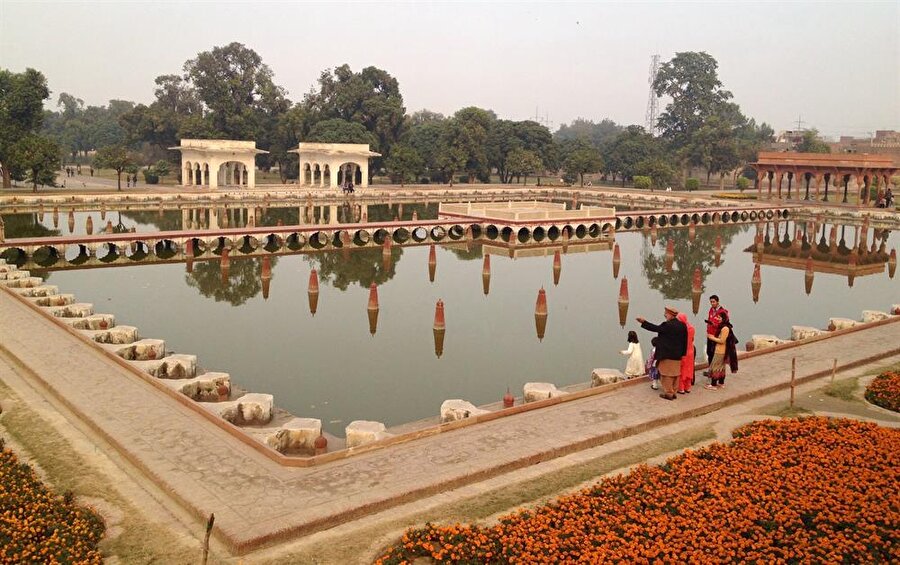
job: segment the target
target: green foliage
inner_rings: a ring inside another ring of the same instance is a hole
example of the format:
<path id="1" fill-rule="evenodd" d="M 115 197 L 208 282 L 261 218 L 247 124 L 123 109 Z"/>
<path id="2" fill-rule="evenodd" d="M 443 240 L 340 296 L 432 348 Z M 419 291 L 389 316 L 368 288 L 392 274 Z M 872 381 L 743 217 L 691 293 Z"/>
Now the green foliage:
<path id="1" fill-rule="evenodd" d="M 831 153 L 830 146 L 820 138 L 816 129 L 811 129 L 803 132 L 801 140 L 795 147 L 796 152 L 821 153 Z"/>
<path id="2" fill-rule="evenodd" d="M 506 169 L 511 176 L 524 176 L 527 183 L 527 177 L 532 174 L 541 171 L 544 167 L 542 160 L 536 153 L 527 149 L 519 148 L 514 148 L 508 155 L 506 161 Z"/>
<path id="3" fill-rule="evenodd" d="M 0 68 L 0 163 L 9 163 L 15 145 L 27 135 L 36 131 L 40 128 L 44 118 L 43 101 L 50 97 L 46 79 L 43 74 L 29 67 L 23 73 L 16 73 Z M 10 166 L 3 166 L 3 188 L 11 187 Z"/>
<path id="4" fill-rule="evenodd" d="M 626 128 L 605 147 L 603 153 L 605 164 L 605 171 L 621 177 L 623 187 L 627 179 L 633 178 L 637 171 L 640 163 L 656 159 L 663 151 L 661 144 L 658 140 L 645 131 L 643 127 L 636 125 L 631 125 Z M 640 174 L 647 176 L 653 176 L 650 172 Z"/>
<path id="5" fill-rule="evenodd" d="M 648 176 L 644 176 L 638 175 L 633 177 L 633 184 L 635 188 L 642 189 L 650 189 L 652 185 L 652 179 Z"/>
<path id="6" fill-rule="evenodd" d="M 312 127 L 308 135 L 307 140 L 311 142 L 332 143 L 363 143 L 373 145 L 377 144 L 375 137 L 360 124 L 337 118 L 319 122 Z"/>
<path id="7" fill-rule="evenodd" d="M 424 165 L 424 161 L 412 147 L 406 144 L 398 143 L 393 148 L 385 163 L 387 170 L 395 180 L 400 182 L 401 186 L 407 181 L 415 178 L 421 172 Z"/>
<path id="8" fill-rule="evenodd" d="M 50 138 L 32 133 L 25 136 L 14 145 L 9 160 L 11 168 L 27 172 L 27 181 L 32 183 L 33 191 L 37 191 L 37 184 L 55 186 L 56 172 L 59 168 L 60 162 L 60 149 L 58 144 Z"/>
<path id="9" fill-rule="evenodd" d="M 153 168 L 151 168 L 142 170 L 142 174 L 146 183 L 149 184 L 158 184 L 160 179 L 159 175 L 155 172 Z"/>
<path id="10" fill-rule="evenodd" d="M 736 187 L 742 192 L 747 189 L 750 185 L 750 180 L 743 176 L 739 176 L 736 180 Z"/>
<path id="11" fill-rule="evenodd" d="M 695 178 L 688 178 L 684 184 L 685 189 L 689 191 L 695 191 L 699 189 L 699 180 Z"/>
<path id="12" fill-rule="evenodd" d="M 638 163 L 635 167 L 636 174 L 647 176 L 651 178 L 653 188 L 660 189 L 668 188 L 676 181 L 678 174 L 674 166 L 663 156 L 655 156 Z"/>
<path id="13" fill-rule="evenodd" d="M 566 159 L 563 165 L 564 168 L 569 174 L 579 175 L 581 187 L 584 185 L 584 174 L 595 173 L 600 171 L 603 166 L 602 158 L 598 150 L 592 147 L 586 147 L 574 150 Z"/>
<path id="14" fill-rule="evenodd" d="M 125 146 L 121 145 L 104 147 L 97 151 L 93 163 L 94 167 L 100 169 L 105 168 L 115 170 L 117 174 L 118 186 L 118 190 L 122 190 L 121 183 L 121 176 L 122 172 L 127 171 L 131 172 L 131 168 L 135 166 L 134 160 Z"/>
<path id="15" fill-rule="evenodd" d="M 511 182 L 513 176 L 523 174 L 510 171 L 508 166 L 510 154 L 516 150 L 525 150 L 536 156 L 542 163 L 541 168 L 548 165 L 555 169 L 558 165 L 552 136 L 546 127 L 533 121 L 523 121 L 517 122 L 506 120 L 496 120 L 492 125 L 488 134 L 488 161 L 491 168 L 496 169 L 502 183 Z M 537 168 L 529 172 L 538 172 Z"/>
<path id="16" fill-rule="evenodd" d="M 599 123 L 594 123 L 593 121 L 582 118 L 576 118 L 570 125 L 562 124 L 553 136 L 555 141 L 560 142 L 574 140 L 580 140 L 585 142 L 597 149 L 601 150 L 621 133 L 623 128 L 610 119 L 604 119 Z"/>

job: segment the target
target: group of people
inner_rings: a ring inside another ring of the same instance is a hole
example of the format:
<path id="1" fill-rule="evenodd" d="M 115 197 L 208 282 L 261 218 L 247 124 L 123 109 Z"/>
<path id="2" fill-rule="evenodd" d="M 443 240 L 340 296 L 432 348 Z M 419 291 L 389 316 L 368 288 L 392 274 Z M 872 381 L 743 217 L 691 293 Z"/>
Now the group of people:
<path id="1" fill-rule="evenodd" d="M 135 172 L 135 174 L 126 174 L 126 187 L 136 187 L 136 185 L 138 181 L 138 176 Z"/>
<path id="2" fill-rule="evenodd" d="M 79 176 L 82 172 L 81 165 L 76 165 L 75 167 L 71 166 L 66 166 L 64 169 L 67 177 L 74 177 L 77 173 Z M 91 177 L 94 173 L 94 170 L 92 166 L 89 167 Z"/>
<path id="3" fill-rule="evenodd" d="M 352 182 L 348 181 L 344 183 L 343 182 L 342 189 L 343 193 L 346 194 L 350 194 L 354 192 L 354 186 Z"/>
<path id="4" fill-rule="evenodd" d="M 892 190 L 890 187 L 882 194 L 879 194 L 876 203 L 876 207 L 881 208 L 892 208 L 894 205 L 894 200 Z"/>
<path id="5" fill-rule="evenodd" d="M 669 400 L 675 400 L 678 394 L 689 394 L 695 382 L 695 365 L 696 349 L 694 345 L 695 330 L 686 315 L 667 305 L 664 309 L 665 322 L 654 324 L 641 317 L 636 318 L 642 328 L 657 334 L 651 341 L 653 347 L 645 363 L 636 331 L 628 332 L 628 348 L 620 352 L 627 357 L 625 374 L 630 377 L 637 377 L 645 374 L 651 379 L 651 388 L 657 390 L 661 383 L 663 391 L 659 397 Z M 725 386 L 726 370 L 730 369 L 732 373 L 737 372 L 736 339 L 728 311 L 720 304 L 718 295 L 712 295 L 709 300 L 711 305 L 706 319 L 707 353 L 708 370 L 704 374 L 710 379 L 704 387 L 709 390 L 719 390 Z"/>

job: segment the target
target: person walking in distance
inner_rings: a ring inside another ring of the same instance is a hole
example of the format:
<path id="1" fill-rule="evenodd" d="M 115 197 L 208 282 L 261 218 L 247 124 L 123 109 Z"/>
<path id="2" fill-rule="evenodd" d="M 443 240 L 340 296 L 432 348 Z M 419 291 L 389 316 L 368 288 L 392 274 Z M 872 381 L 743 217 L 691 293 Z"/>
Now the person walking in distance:
<path id="1" fill-rule="evenodd" d="M 681 360 L 687 348 L 687 329 L 684 323 L 677 320 L 678 311 L 674 307 L 666 306 L 664 310 L 665 321 L 658 325 L 650 323 L 643 317 L 636 318 L 643 329 L 658 333 L 658 339 L 656 349 L 656 357 L 664 392 L 660 397 L 669 400 L 677 399 L 676 388 L 676 383 L 680 377 L 681 371 Z"/>
<path id="2" fill-rule="evenodd" d="M 707 334 L 717 335 L 719 328 L 717 314 L 723 311 L 727 314 L 727 310 L 720 304 L 718 295 L 713 294 L 709 300 L 711 305 L 705 322 L 707 325 Z M 707 339 L 707 344 L 706 351 L 708 364 L 712 364 L 716 344 L 713 340 Z M 709 369 L 704 374 L 708 376 Z"/>
<path id="3" fill-rule="evenodd" d="M 685 325 L 687 332 L 687 346 L 681 361 L 680 379 L 678 385 L 678 394 L 685 394 L 690 393 L 694 378 L 695 364 L 695 348 L 694 344 L 695 330 L 692 324 L 689 323 L 686 313 L 679 313 L 676 318 Z"/>

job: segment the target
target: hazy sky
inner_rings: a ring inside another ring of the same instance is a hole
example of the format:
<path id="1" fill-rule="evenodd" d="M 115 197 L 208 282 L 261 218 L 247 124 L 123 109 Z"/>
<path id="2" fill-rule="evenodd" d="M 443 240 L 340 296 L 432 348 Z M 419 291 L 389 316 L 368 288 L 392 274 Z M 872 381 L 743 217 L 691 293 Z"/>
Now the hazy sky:
<path id="1" fill-rule="evenodd" d="M 448 114 L 470 104 L 494 110 L 500 117 L 517 120 L 549 115 L 551 130 L 580 116 L 597 121 L 606 116 L 622 124 L 643 124 L 649 91 L 647 82 L 650 56 L 657 52 L 664 62 L 680 51 L 706 51 L 719 61 L 719 77 L 746 114 L 779 130 L 793 128 L 801 116 L 805 127 L 816 127 L 825 134 L 865 136 L 877 129 L 900 129 L 900 2 L 864 3 L 734 2 L 707 3 L 497 2 L 424 3 L 164 2 L 53 2 L 0 0 L 0 66 L 14 71 L 35 67 L 48 77 L 54 106 L 60 92 L 68 92 L 96 106 L 115 98 L 150 103 L 156 76 L 181 72 L 184 62 L 202 52 L 237 40 L 260 54 L 292 101 L 300 100 L 324 69 L 347 63 L 356 71 L 373 64 L 397 77 L 408 112 L 425 108 Z"/>

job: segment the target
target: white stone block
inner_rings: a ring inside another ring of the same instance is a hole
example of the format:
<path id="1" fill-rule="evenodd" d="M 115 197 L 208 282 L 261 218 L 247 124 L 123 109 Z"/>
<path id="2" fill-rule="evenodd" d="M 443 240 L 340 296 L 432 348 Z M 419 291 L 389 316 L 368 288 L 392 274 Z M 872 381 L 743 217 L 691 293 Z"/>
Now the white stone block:
<path id="1" fill-rule="evenodd" d="M 0 280 L 0 284 L 7 286 L 8 288 L 27 289 L 43 286 L 44 282 L 40 277 L 32 277 L 28 276 L 26 277 L 9 280 Z"/>
<path id="2" fill-rule="evenodd" d="M 58 295 L 58 287 L 54 285 L 42 285 L 28 288 L 13 288 L 12 290 L 25 297 L 40 297 Z"/>
<path id="3" fill-rule="evenodd" d="M 849 328 L 862 324 L 859 321 L 846 318 L 830 318 L 828 328 L 831 331 L 840 330 Z"/>
<path id="4" fill-rule="evenodd" d="M 86 318 L 94 314 L 93 304 L 87 303 L 74 303 L 59 307 L 55 306 L 50 307 L 47 309 L 48 313 L 55 317 L 64 318 Z"/>
<path id="5" fill-rule="evenodd" d="M 187 379 L 196 377 L 197 363 L 197 358 L 195 355 L 183 354 L 173 354 L 157 360 L 137 361 L 133 361 L 134 365 L 145 372 L 156 378 L 163 379 Z"/>
<path id="6" fill-rule="evenodd" d="M 479 409 L 471 403 L 467 401 L 459 399 L 448 399 L 443 402 L 440 409 L 441 422 L 446 423 L 464 419 L 482 414 L 488 413 L 488 410 Z"/>
<path id="7" fill-rule="evenodd" d="M 313 449 L 315 441 L 321 434 L 321 420 L 312 418 L 294 418 L 283 425 L 277 431 L 266 438 L 267 445 L 282 453 L 286 452 L 292 449 Z"/>
<path id="8" fill-rule="evenodd" d="M 765 335 L 755 334 L 752 335 L 747 349 L 751 351 L 764 349 L 776 346 L 787 342 L 773 335 Z"/>
<path id="9" fill-rule="evenodd" d="M 828 333 L 828 331 L 808 326 L 792 326 L 791 331 L 791 340 L 794 341 L 802 340 Z"/>
<path id="10" fill-rule="evenodd" d="M 385 425 L 381 422 L 367 421 L 360 421 L 352 421 L 345 429 L 346 437 L 346 444 L 348 448 L 364 445 L 388 437 L 392 436 L 385 431 Z"/>
<path id="11" fill-rule="evenodd" d="M 30 271 L 24 270 L 20 270 L 16 269 L 14 270 L 10 270 L 4 273 L 0 273 L 0 280 L 5 280 L 10 281 L 17 280 L 25 278 L 29 278 L 31 276 Z"/>
<path id="12" fill-rule="evenodd" d="M 128 326 L 117 326 L 107 330 L 91 331 L 88 335 L 94 342 L 105 344 L 130 344 L 139 340 L 138 331 L 136 327 Z"/>
<path id="13" fill-rule="evenodd" d="M 191 399 L 200 402 L 214 402 L 227 401 L 229 397 L 231 389 L 230 375 L 226 373 L 214 372 L 208 372 L 193 378 L 177 380 L 169 380 L 165 381 L 167 384 Z"/>
<path id="14" fill-rule="evenodd" d="M 70 325 L 73 329 L 84 330 L 104 330 L 115 327 L 115 317 L 110 314 L 95 314 L 82 318 L 64 318 L 61 320 Z"/>
<path id="15" fill-rule="evenodd" d="M 891 310 L 890 310 L 892 315 L 900 315 L 900 304 L 894 304 L 891 306 Z"/>
<path id="16" fill-rule="evenodd" d="M 600 386 L 626 380 L 625 375 L 620 371 L 616 369 L 606 368 L 596 368 L 592 370 L 591 379 L 591 386 L 594 387 Z"/>
<path id="17" fill-rule="evenodd" d="M 553 383 L 533 382 L 531 383 L 526 383 L 523 388 L 524 396 L 524 402 L 527 403 L 566 395 L 567 393 L 558 389 Z"/>
<path id="18" fill-rule="evenodd" d="M 890 314 L 884 312 L 871 310 L 862 310 L 862 323 L 869 323 L 884 320 L 889 318 Z"/>
<path id="19" fill-rule="evenodd" d="M 136 342 L 125 345 L 106 345 L 104 346 L 117 355 L 128 361 L 144 361 L 158 359 L 162 359 L 165 355 L 165 341 L 157 339 L 143 339 Z"/>
<path id="20" fill-rule="evenodd" d="M 273 395 L 256 393 L 249 393 L 234 401 L 222 402 L 209 405 L 220 417 L 236 425 L 254 424 L 258 425 L 267 423 L 271 420 L 274 403 Z"/>
<path id="21" fill-rule="evenodd" d="M 63 306 L 75 303 L 75 298 L 73 294 L 56 294 L 58 295 L 45 296 L 33 298 L 33 302 L 38 306 L 42 307 Z"/>

